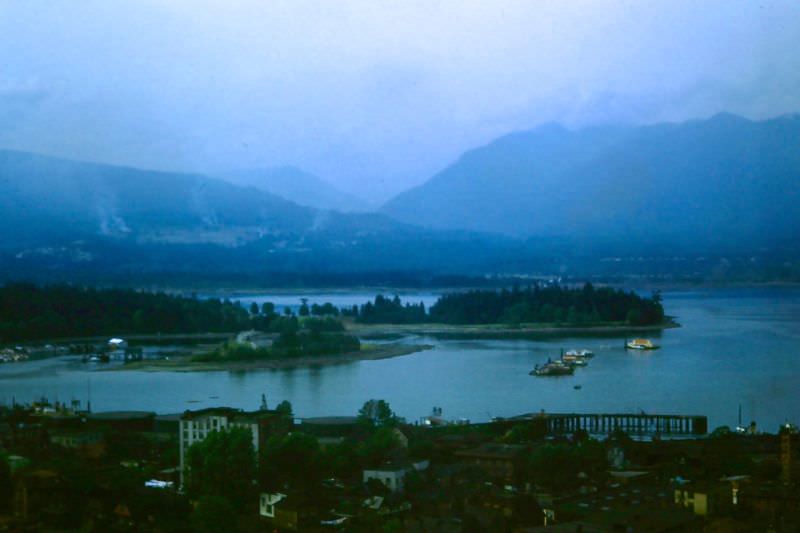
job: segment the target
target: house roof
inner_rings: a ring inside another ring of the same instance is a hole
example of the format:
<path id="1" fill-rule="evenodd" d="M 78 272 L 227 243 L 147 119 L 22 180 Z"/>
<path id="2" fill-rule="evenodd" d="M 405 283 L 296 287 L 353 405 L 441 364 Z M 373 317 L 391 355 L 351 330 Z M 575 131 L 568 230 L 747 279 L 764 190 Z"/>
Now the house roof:
<path id="1" fill-rule="evenodd" d="M 456 456 L 467 457 L 485 458 L 492 459 L 512 459 L 517 457 L 526 448 L 523 446 L 491 443 L 487 443 L 479 447 L 467 450 L 463 450 L 455 452 Z"/>
<path id="2" fill-rule="evenodd" d="M 153 418 L 155 417 L 155 413 L 146 411 L 109 411 L 105 412 L 92 413 L 87 416 L 91 420 L 113 421 L 134 420 L 143 420 Z"/>
<path id="3" fill-rule="evenodd" d="M 364 472 L 393 472 L 391 473 L 403 472 L 413 468 L 411 464 L 392 463 L 391 464 L 383 465 L 378 466 L 364 469 Z"/>
<path id="4" fill-rule="evenodd" d="M 358 423 L 358 418 L 353 416 L 330 416 L 326 417 L 320 417 L 302 418 L 302 424 L 317 425 L 354 425 Z"/>

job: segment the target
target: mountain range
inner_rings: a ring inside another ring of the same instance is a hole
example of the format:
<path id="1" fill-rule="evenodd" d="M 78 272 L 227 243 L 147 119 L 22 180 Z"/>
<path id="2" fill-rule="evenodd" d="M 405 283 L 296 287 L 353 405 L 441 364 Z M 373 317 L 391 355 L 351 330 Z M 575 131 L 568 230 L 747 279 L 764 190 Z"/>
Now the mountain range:
<path id="1" fill-rule="evenodd" d="M 79 162 L 14 151 L 0 151 L 0 212 L 4 216 L 0 231 L 1 247 L 36 245 L 101 236 L 130 240 L 134 242 L 213 243 L 233 245 L 265 233 L 297 232 L 314 224 L 315 212 L 279 197 L 253 189 L 238 187 L 223 181 L 198 175 L 161 172 L 93 163 Z"/>
<path id="2" fill-rule="evenodd" d="M 226 174 L 241 184 L 202 175 L 155 171 L 69 160 L 0 149 L 0 279 L 39 277 L 66 279 L 78 271 L 88 280 L 108 275 L 121 279 L 148 272 L 154 280 L 171 274 L 196 276 L 285 274 L 314 276 L 380 272 L 484 275 L 489 273 L 623 275 L 645 271 L 659 276 L 680 270 L 687 276 L 729 270 L 724 254 L 739 256 L 737 270 L 751 277 L 754 269 L 774 277 L 799 276 L 795 259 L 800 253 L 800 116 L 788 116 L 757 122 L 722 114 L 707 120 L 633 127 L 596 127 L 573 131 L 551 124 L 526 132 L 513 133 L 467 153 L 423 185 L 399 195 L 375 213 L 342 213 L 331 206 L 353 207 L 355 200 L 329 192 L 316 177 L 292 168 Z M 267 192 L 271 188 L 298 201 Z"/>
<path id="3" fill-rule="evenodd" d="M 422 185 L 401 194 L 383 206 L 382 212 L 402 221 L 436 229 L 463 229 L 525 237 L 530 236 L 630 243 L 659 243 L 680 249 L 711 247 L 748 246 L 752 248 L 797 241 L 800 236 L 800 116 L 794 114 L 757 122 L 722 113 L 707 120 L 633 127 L 596 127 L 573 131 L 551 124 L 526 132 L 513 133 L 469 152 Z"/>

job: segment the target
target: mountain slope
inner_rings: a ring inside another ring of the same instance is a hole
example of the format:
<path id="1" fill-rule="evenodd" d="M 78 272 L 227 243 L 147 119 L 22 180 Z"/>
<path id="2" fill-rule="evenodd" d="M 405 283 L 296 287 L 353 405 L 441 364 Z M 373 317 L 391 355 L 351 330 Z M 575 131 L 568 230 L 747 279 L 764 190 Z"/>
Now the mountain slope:
<path id="1" fill-rule="evenodd" d="M 364 201 L 352 195 L 343 192 L 319 177 L 292 166 L 285 166 L 262 169 L 254 169 L 224 173 L 223 178 L 235 184 L 253 187 L 282 197 L 298 204 L 319 209 L 337 210 L 343 212 L 361 212 L 370 210 L 370 206 Z"/>
<path id="2" fill-rule="evenodd" d="M 401 220 L 436 228 L 458 228 L 526 236 L 584 238 L 635 243 L 658 242 L 684 247 L 723 246 L 744 244 L 754 247 L 798 239 L 800 223 L 800 117 L 786 116 L 757 123 L 724 113 L 707 120 L 639 127 L 592 128 L 571 132 L 553 124 L 528 132 L 511 134 L 466 154 L 423 185 L 399 195 L 384 206 L 381 211 Z"/>
<path id="3" fill-rule="evenodd" d="M 0 149 L 0 280 L 34 277 L 69 279 L 71 274 L 82 272 L 89 277 L 116 276 L 178 272 L 207 275 L 275 272 L 294 273 L 430 270 L 460 271 L 478 268 L 511 244 L 502 239 L 451 232 L 435 232 L 400 223 L 384 215 L 372 213 L 352 214 L 303 207 L 266 192 L 198 175 L 159 172 L 61 159 Z"/>
<path id="4" fill-rule="evenodd" d="M 265 232 L 299 232 L 311 226 L 316 216 L 315 212 L 268 193 L 234 186 L 223 181 L 196 175 L 159 172 L 99 164 L 72 161 L 13 151 L 0 151 L 0 210 L 4 222 L 0 227 L 0 238 L 5 246 L 45 243 L 57 240 L 101 236 L 131 239 L 141 242 L 216 242 L 229 245 Z"/>

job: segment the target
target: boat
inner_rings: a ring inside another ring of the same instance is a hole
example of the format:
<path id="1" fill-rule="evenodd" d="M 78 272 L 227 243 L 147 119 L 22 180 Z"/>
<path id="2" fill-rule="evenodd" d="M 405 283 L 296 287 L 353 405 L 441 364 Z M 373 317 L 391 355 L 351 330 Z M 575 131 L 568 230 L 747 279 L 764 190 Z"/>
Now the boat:
<path id="1" fill-rule="evenodd" d="M 573 349 L 566 352 L 565 351 L 565 355 L 569 356 L 573 356 L 582 358 L 586 358 L 586 359 L 594 357 L 594 352 L 590 350 L 586 349 L 577 350 Z"/>
<path id="2" fill-rule="evenodd" d="M 574 372 L 574 367 L 561 361 L 547 361 L 549 362 L 542 366 L 536 365 L 535 368 L 528 374 L 538 376 L 555 376 L 572 375 Z"/>
<path id="3" fill-rule="evenodd" d="M 628 349 L 641 350 L 652 350 L 660 348 L 648 339 L 637 338 L 630 341 L 626 341 L 625 347 Z"/>
<path id="4" fill-rule="evenodd" d="M 575 384 L 573 388 L 576 390 L 580 390 L 582 387 L 583 386 L 579 384 Z"/>
<path id="5" fill-rule="evenodd" d="M 568 352 L 561 356 L 561 361 L 569 365 L 574 366 L 587 366 L 587 362 L 584 357 L 576 355 L 570 355 Z"/>
<path id="6" fill-rule="evenodd" d="M 566 352 L 562 352 L 561 357 L 561 361 L 569 365 L 574 366 L 587 366 L 586 356 L 579 352 L 575 350 L 571 350 Z"/>

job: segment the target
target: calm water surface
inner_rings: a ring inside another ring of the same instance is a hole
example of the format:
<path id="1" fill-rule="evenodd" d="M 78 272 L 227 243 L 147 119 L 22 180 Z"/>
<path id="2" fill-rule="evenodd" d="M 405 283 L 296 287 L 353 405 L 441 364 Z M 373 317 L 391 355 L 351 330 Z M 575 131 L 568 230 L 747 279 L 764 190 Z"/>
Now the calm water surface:
<path id="1" fill-rule="evenodd" d="M 29 401 L 44 395 L 53 400 L 86 399 L 90 387 L 93 410 L 150 410 L 163 413 L 220 405 L 256 409 L 264 392 L 273 405 L 284 398 L 291 401 L 298 416 L 354 414 L 367 398 L 385 398 L 400 415 L 412 420 L 429 413 L 433 405 L 443 407 L 445 417 L 483 421 L 495 416 L 508 416 L 541 410 L 561 412 L 640 412 L 708 415 L 710 427 L 736 424 L 738 406 L 741 402 L 745 422 L 755 420 L 762 429 L 773 431 L 783 421 L 800 422 L 800 289 L 744 289 L 665 293 L 666 313 L 675 316 L 684 327 L 665 331 L 655 339 L 663 347 L 656 352 L 634 353 L 623 350 L 623 336 L 550 338 L 538 340 L 440 340 L 415 336 L 408 340 L 436 345 L 433 350 L 387 360 L 357 362 L 325 367 L 241 372 L 99 372 L 71 357 L 0 365 L 0 402 Z M 592 348 L 597 356 L 572 376 L 560 378 L 538 378 L 527 375 L 533 366 L 559 354 L 560 348 Z M 336 293 L 337 306 L 365 302 L 371 295 Z M 274 296 L 252 295 L 241 301 L 278 301 Z M 411 300 L 432 302 L 436 296 L 417 293 Z M 299 303 L 299 296 L 283 295 L 280 304 Z M 305 295 L 312 302 L 328 301 L 325 295 Z"/>

